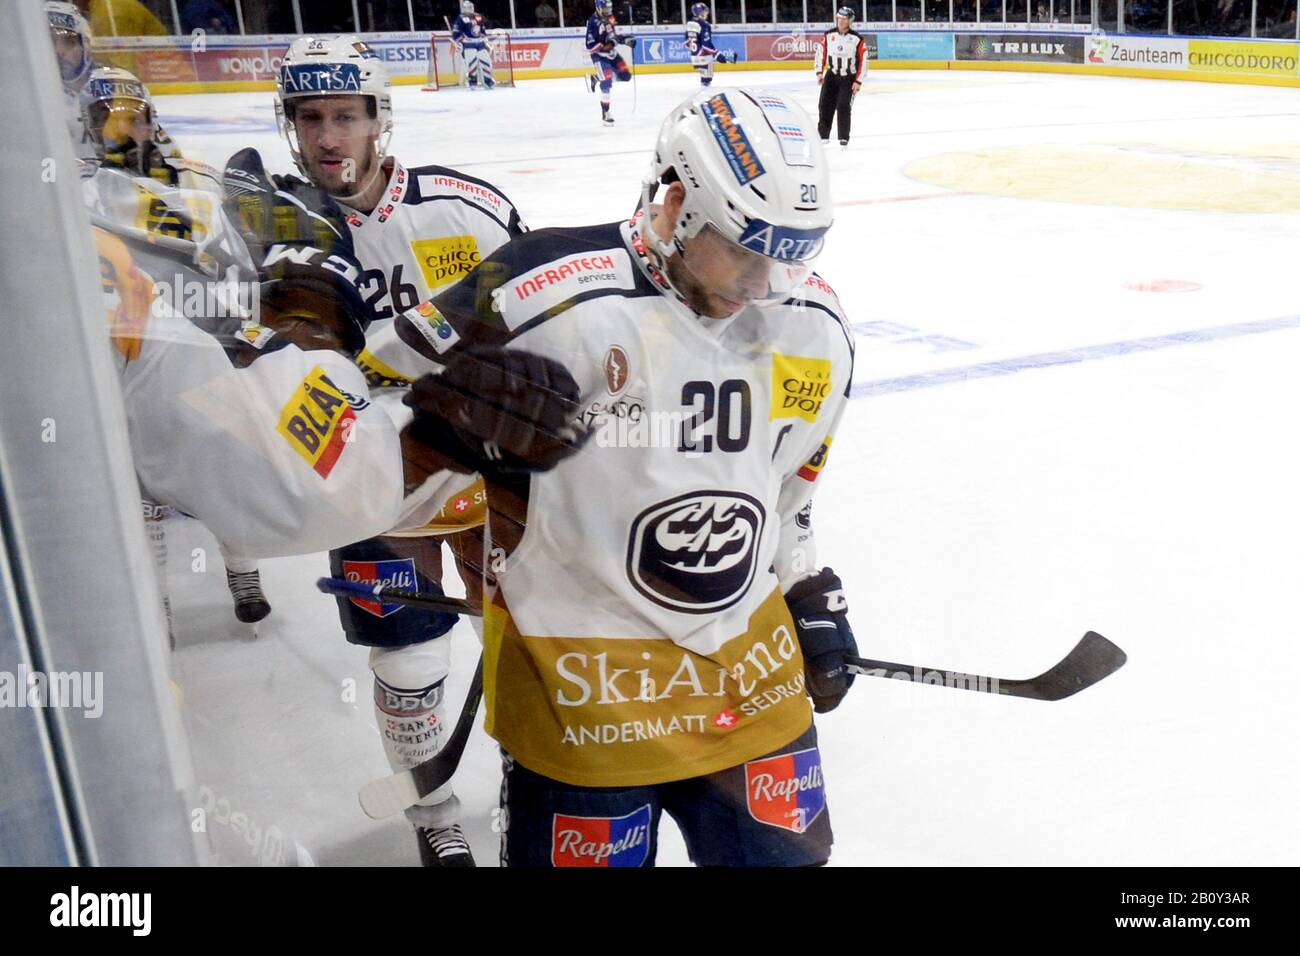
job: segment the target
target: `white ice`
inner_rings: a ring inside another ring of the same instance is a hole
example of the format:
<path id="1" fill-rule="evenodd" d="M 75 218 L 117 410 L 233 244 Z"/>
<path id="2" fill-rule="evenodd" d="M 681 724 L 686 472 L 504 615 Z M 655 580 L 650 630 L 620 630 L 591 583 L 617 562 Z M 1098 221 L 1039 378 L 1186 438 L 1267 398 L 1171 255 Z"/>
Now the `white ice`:
<path id="1" fill-rule="evenodd" d="M 1227 167 L 1237 186 L 1272 175 L 1300 191 L 1293 89 L 1015 73 L 874 72 L 858 99 L 851 147 L 829 151 L 838 215 L 820 268 L 859 327 L 855 399 L 836 441 L 814 511 L 821 556 L 845 580 L 862 655 L 1015 678 L 1041 672 L 1093 628 L 1125 648 L 1130 662 L 1112 678 L 1062 703 L 1040 703 L 861 677 L 840 709 L 818 720 L 839 864 L 1294 865 L 1300 840 L 1295 804 L 1300 696 L 1300 519 L 1296 416 L 1300 406 L 1300 329 L 1278 321 L 1296 313 L 1298 215 L 1159 208 L 1160 190 L 1125 206 L 1127 155 L 1171 155 L 1169 185 L 1209 163 Z M 204 530 L 189 521 L 172 536 L 170 581 L 180 642 L 173 658 L 198 776 L 221 810 L 208 818 L 224 863 L 253 863 L 248 834 L 275 826 L 322 864 L 416 864 L 416 842 L 405 821 L 370 822 L 357 807 L 357 787 L 388 770 L 374 725 L 365 652 L 344 642 L 332 602 L 311 585 L 327 569 L 324 555 L 263 562 L 264 586 L 274 610 L 254 642 L 233 619 L 218 556 Z M 494 93 L 394 91 L 394 152 L 405 164 L 445 163 L 498 184 L 534 227 L 609 221 L 631 213 L 660 118 L 697 84 L 691 75 L 645 76 L 614 91 L 615 128 L 600 128 L 596 103 L 577 79 L 530 82 Z M 1098 160 L 1069 199 L 1002 198 L 916 182 L 902 169 L 925 156 L 1008 147 L 1094 149 Z M 238 147 L 257 145 L 273 171 L 290 169 L 288 151 L 275 133 L 270 93 L 158 97 L 161 118 L 189 154 L 219 165 Z M 479 865 L 495 861 L 494 809 L 500 770 L 493 742 L 478 731 L 456 780 Z M 779 88 L 814 109 L 817 87 L 805 73 L 723 73 L 715 84 Z M 451 713 L 455 714 L 478 650 L 465 624 L 456 629 Z M 666 819 L 658 862 L 686 863 L 682 841 Z M 939 379 L 929 373 L 993 362 L 998 373 Z M 1192 283 L 1190 292 L 1135 291 L 1155 279 Z M 1173 334 L 1235 326 L 1197 342 Z M 207 548 L 207 572 L 194 572 L 194 548 Z M 1141 351 L 1114 344 L 1165 336 Z M 1017 359 L 1055 355 L 1037 369 Z"/>

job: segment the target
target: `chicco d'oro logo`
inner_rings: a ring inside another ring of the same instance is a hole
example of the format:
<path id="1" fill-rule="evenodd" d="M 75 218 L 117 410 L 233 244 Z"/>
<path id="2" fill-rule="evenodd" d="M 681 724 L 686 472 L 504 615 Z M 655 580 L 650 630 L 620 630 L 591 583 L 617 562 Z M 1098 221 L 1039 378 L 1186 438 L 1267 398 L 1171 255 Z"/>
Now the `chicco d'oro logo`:
<path id="1" fill-rule="evenodd" d="M 642 595 L 660 606 L 688 613 L 710 613 L 732 606 L 746 593 L 756 573 L 757 553 L 765 521 L 765 511 L 758 499 L 736 492 L 709 490 L 684 494 L 648 507 L 637 516 L 631 527 L 626 571 L 632 584 Z"/>

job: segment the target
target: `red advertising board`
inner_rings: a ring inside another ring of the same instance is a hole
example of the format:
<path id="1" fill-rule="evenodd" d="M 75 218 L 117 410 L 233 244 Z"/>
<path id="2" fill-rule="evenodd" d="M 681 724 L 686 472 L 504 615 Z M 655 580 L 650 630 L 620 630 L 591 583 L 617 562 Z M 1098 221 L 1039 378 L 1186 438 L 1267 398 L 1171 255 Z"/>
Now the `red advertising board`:
<path id="1" fill-rule="evenodd" d="M 745 38 L 746 46 L 746 60 L 751 61 L 811 61 L 815 59 L 815 52 L 821 35 L 817 33 L 793 33 L 784 35 L 768 34 L 750 35 Z"/>

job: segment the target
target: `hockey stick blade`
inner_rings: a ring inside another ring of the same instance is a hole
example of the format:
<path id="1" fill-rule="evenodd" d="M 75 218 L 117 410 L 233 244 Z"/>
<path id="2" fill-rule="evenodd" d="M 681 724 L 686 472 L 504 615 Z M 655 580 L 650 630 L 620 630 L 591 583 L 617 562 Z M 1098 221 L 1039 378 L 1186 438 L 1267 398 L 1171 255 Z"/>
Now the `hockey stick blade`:
<path id="1" fill-rule="evenodd" d="M 1023 680 L 1012 680 L 947 671 L 928 667 L 852 657 L 847 658 L 848 669 L 856 675 L 911 680 L 927 684 L 1046 701 L 1063 700 L 1100 681 L 1123 666 L 1128 658 L 1123 650 L 1100 634 L 1090 630 L 1062 660 L 1038 676 Z"/>
<path id="2" fill-rule="evenodd" d="M 439 595 L 408 591 L 387 586 L 347 580 L 339 578 L 323 577 L 316 582 L 317 588 L 324 593 L 347 598 L 419 607 L 451 613 L 481 616 L 481 612 L 464 601 Z"/>
<path id="3" fill-rule="evenodd" d="M 483 661 L 480 656 L 463 709 L 450 737 L 439 752 L 414 768 L 371 781 L 360 789 L 359 798 L 362 809 L 371 819 L 384 819 L 405 810 L 446 783 L 455 773 L 474 725 L 482 697 Z"/>

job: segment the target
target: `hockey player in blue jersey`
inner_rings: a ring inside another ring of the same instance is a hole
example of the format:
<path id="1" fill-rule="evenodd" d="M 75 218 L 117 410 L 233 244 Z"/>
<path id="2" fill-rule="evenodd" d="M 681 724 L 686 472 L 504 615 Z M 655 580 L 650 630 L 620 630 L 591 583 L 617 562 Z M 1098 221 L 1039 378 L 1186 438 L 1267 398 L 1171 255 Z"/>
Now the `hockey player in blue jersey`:
<path id="1" fill-rule="evenodd" d="M 602 121 L 606 125 L 613 125 L 613 119 L 610 113 L 610 93 L 613 81 L 626 82 L 631 79 L 631 71 L 626 61 L 617 49 L 617 43 L 626 42 L 630 45 L 635 41 L 618 36 L 611 0 L 596 0 L 594 12 L 589 18 L 586 31 L 586 47 L 592 59 L 594 72 L 587 82 L 593 93 L 599 85 Z"/>
<path id="2" fill-rule="evenodd" d="M 713 80 L 714 60 L 719 54 L 713 44 L 711 23 L 709 21 L 709 9 L 706 3 L 696 2 L 690 8 L 691 17 L 686 24 L 685 37 L 685 44 L 691 56 L 691 63 L 700 76 L 701 86 L 708 87 Z"/>
<path id="3" fill-rule="evenodd" d="M 491 54 L 486 37 L 486 26 L 483 16 L 475 12 L 474 4 L 468 0 L 464 0 L 460 5 L 460 13 L 452 25 L 452 39 L 457 45 L 465 66 L 465 74 L 470 89 L 477 89 L 480 76 L 486 89 L 493 89 L 495 85 Z"/>

